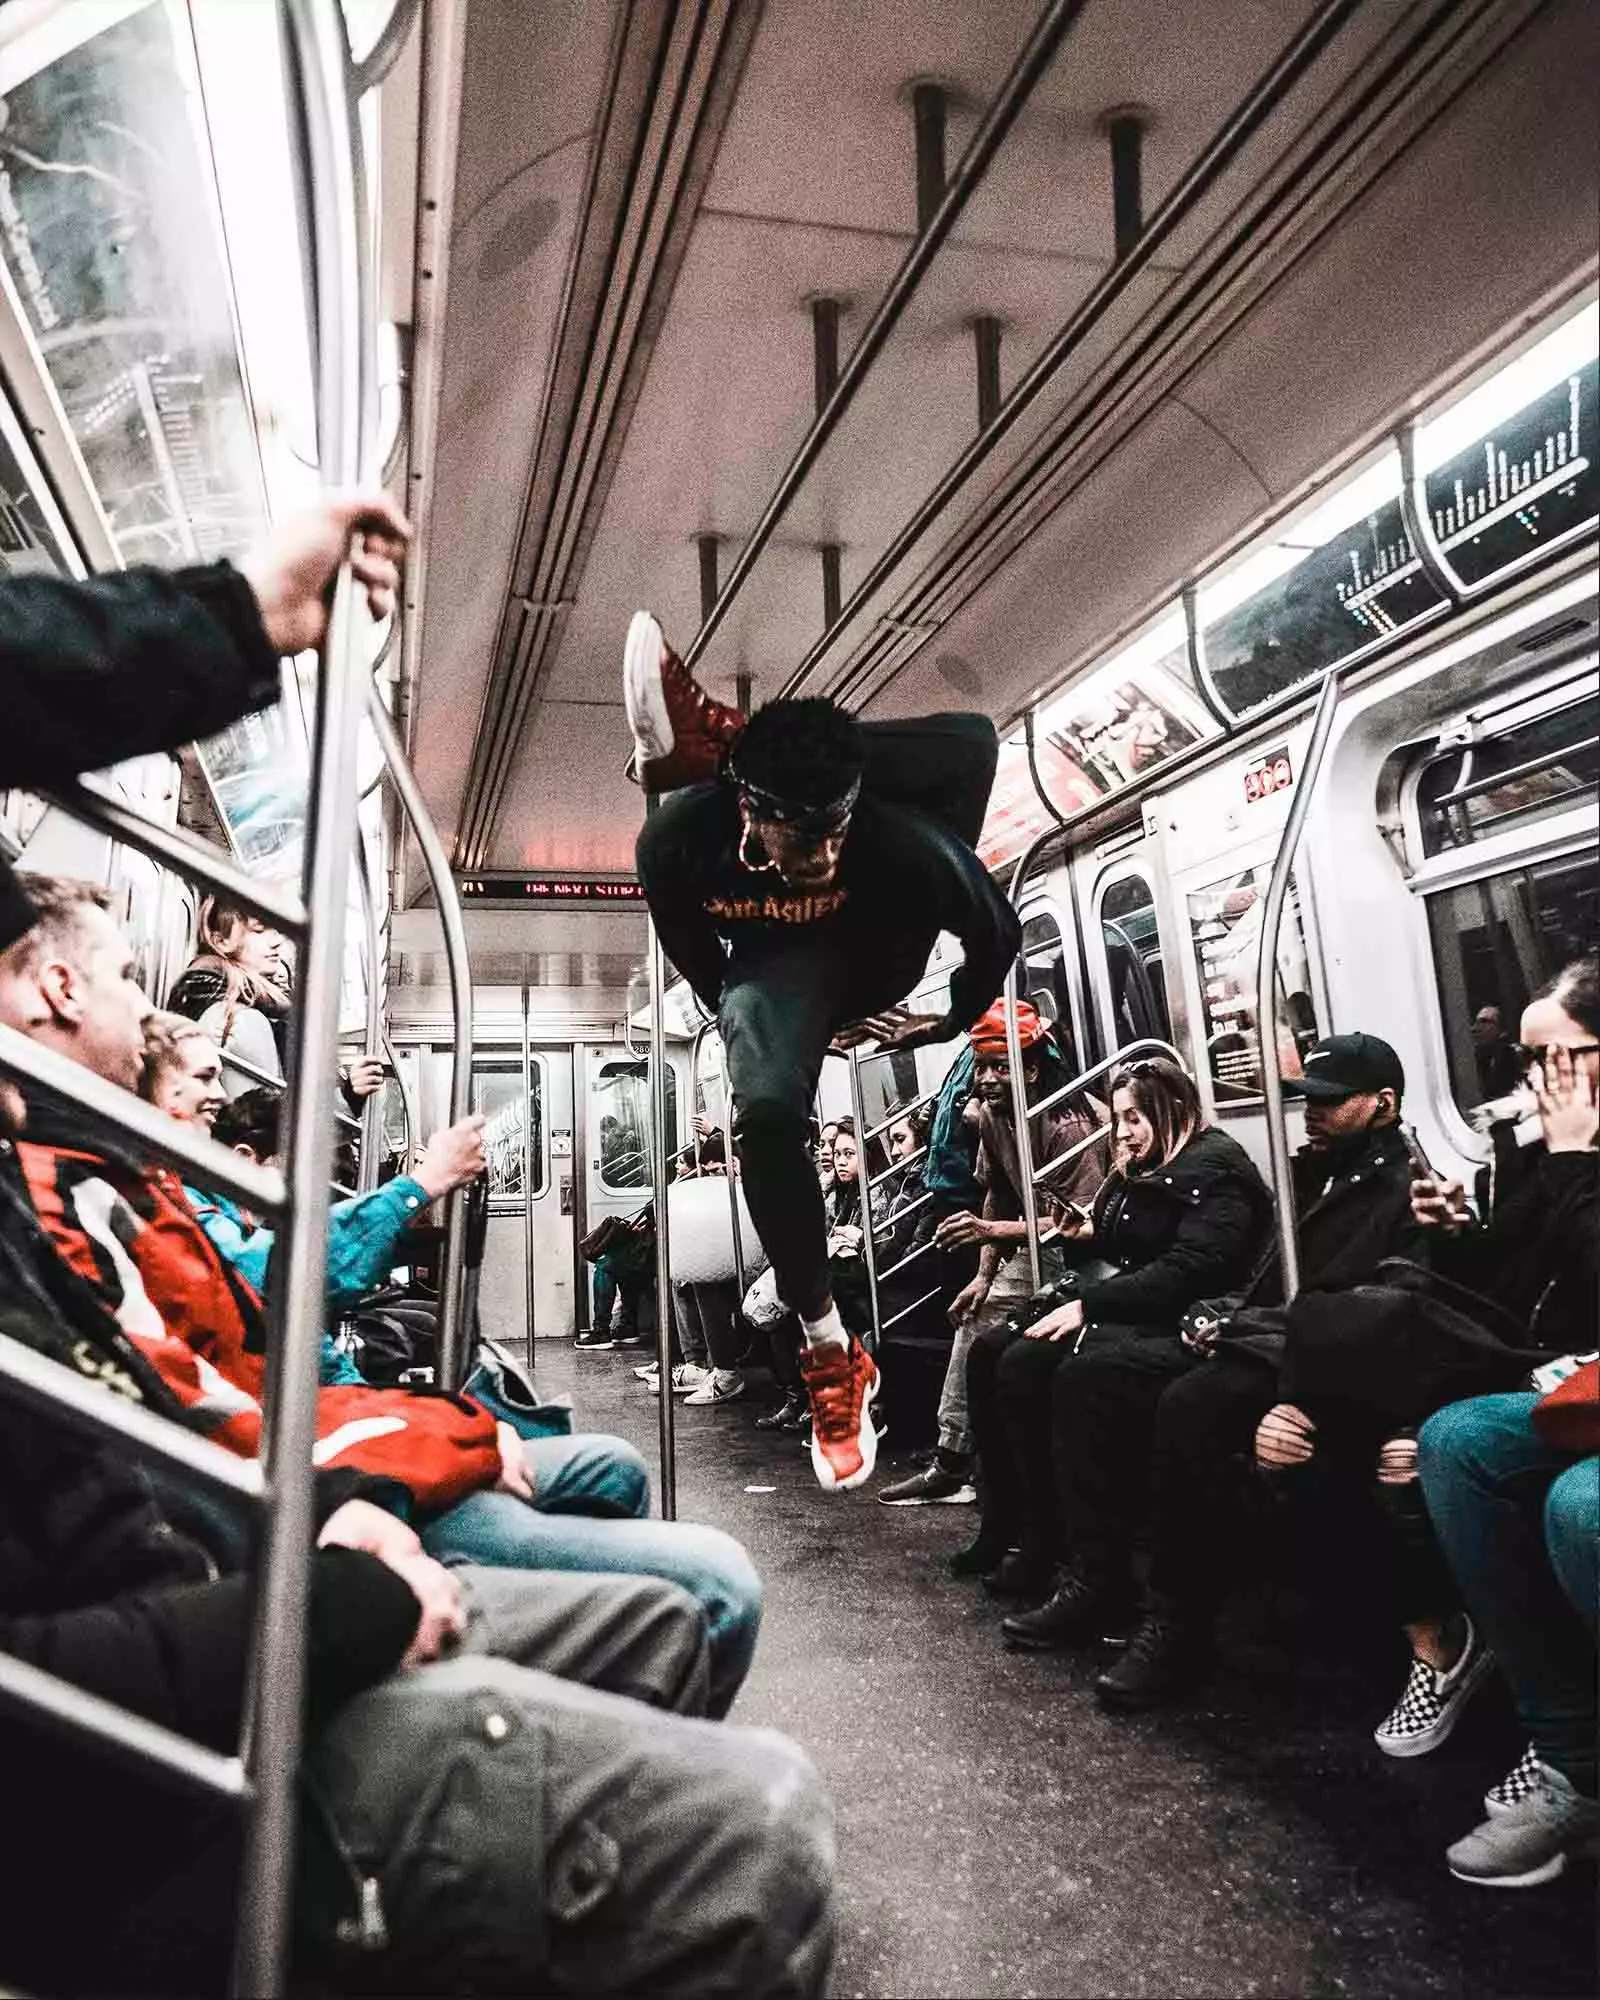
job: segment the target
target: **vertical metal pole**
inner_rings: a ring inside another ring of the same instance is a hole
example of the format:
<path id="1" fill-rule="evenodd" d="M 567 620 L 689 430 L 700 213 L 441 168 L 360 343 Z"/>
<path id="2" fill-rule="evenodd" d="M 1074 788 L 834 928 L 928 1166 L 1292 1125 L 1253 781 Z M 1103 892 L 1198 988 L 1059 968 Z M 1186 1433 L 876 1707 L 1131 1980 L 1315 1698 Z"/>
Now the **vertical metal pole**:
<path id="1" fill-rule="evenodd" d="M 675 1405 L 671 1377 L 672 1292 L 668 1206 L 668 1102 L 664 1018 L 665 961 L 653 921 L 648 928 L 651 1041 L 650 1072 L 652 1093 L 651 1158 L 656 1230 L 656 1330 L 658 1373 L 658 1426 L 660 1469 L 660 1501 L 663 1520 L 676 1519 Z"/>
<path id="2" fill-rule="evenodd" d="M 698 1123 L 700 1099 L 699 1078 L 700 1055 L 705 1037 L 712 1030 L 713 1024 L 706 1020 L 696 1028 L 691 1044 L 689 1070 L 690 1083 L 689 1094 L 692 1144 L 696 1171 L 702 1166 L 702 1146 Z"/>
<path id="3" fill-rule="evenodd" d="M 1019 1029 L 1017 961 L 1013 959 L 1008 970 L 1004 991 L 1007 1050 L 1021 1184 L 1019 1192 L 1027 1234 L 1027 1249 L 1032 1290 L 1038 1291 L 1043 1284 L 1028 1098 Z"/>
<path id="4" fill-rule="evenodd" d="M 696 536 L 699 571 L 699 589 L 702 619 L 715 602 L 718 592 L 718 570 L 719 538 L 713 534 L 701 534 Z"/>
<path id="5" fill-rule="evenodd" d="M 997 415 L 1002 401 L 1001 370 L 1000 366 L 1002 325 L 999 319 L 991 315 L 980 315 L 972 321 L 975 349 L 978 425 L 980 432 L 986 430 Z"/>
<path id="6" fill-rule="evenodd" d="M 358 822 L 355 846 L 355 867 L 359 890 L 364 934 L 365 1006 L 364 1054 L 373 1058 L 380 1057 L 382 1042 L 379 937 L 375 899 Z M 371 1192 L 377 1185 L 380 1163 L 382 1087 L 363 1101 L 357 1184 L 361 1193 Z"/>
<path id="7" fill-rule="evenodd" d="M 743 1248 L 738 1178 L 735 1173 L 734 1118 L 731 1088 L 727 1074 L 726 1053 L 723 1049 L 723 1128 L 726 1171 L 729 1189 L 734 1263 L 739 1302 L 741 1309 L 747 1286 L 746 1268 Z"/>
<path id="8" fill-rule="evenodd" d="M 524 1140 L 523 1144 L 525 1312 L 527 1362 L 531 1373 L 536 1369 L 534 1240 L 534 1174 L 536 1158 L 533 1142 L 533 1077 L 530 1035 L 530 996 L 525 955 L 522 984 L 521 1053 L 524 1118 Z"/>
<path id="9" fill-rule="evenodd" d="M 917 221 L 919 233 L 927 229 L 943 198 L 946 187 L 946 141 L 948 93 L 944 85 L 926 80 L 915 84 L 911 92 L 915 130 Z"/>
<path id="10" fill-rule="evenodd" d="M 280 1304 L 268 1374 L 264 1456 L 269 1505 L 261 1544 L 246 1696 L 244 1761 L 255 1801 L 245 1827 L 240 1917 L 230 1987 L 237 1995 L 276 1996 L 284 1987 L 295 1860 L 297 1789 L 306 1675 L 306 1621 L 314 1516 L 312 1467 L 318 1384 L 318 1334 L 324 1322 L 332 1121 L 348 872 L 357 830 L 356 742 L 366 670 L 358 651 L 354 587 L 346 564 L 335 586 L 318 682 L 302 897 L 313 918 L 298 971 L 299 1028 L 289 1082 L 289 1203 L 279 1225 Z M 352 484 L 363 472 L 364 390 L 371 327 L 362 325 L 356 141 L 347 84 L 349 53 L 340 9 L 310 0 L 283 0 L 282 25 L 297 54 L 304 115 L 290 120 L 306 142 L 300 166 L 310 205 L 316 270 L 319 451 L 328 484 Z"/>
<path id="11" fill-rule="evenodd" d="M 1285 1304 L 1297 1296 L 1300 1276 L 1294 1195 L 1276 1028 L 1276 956 L 1283 909 L 1295 856 L 1332 733 L 1340 691 L 1339 675 L 1331 670 L 1323 678 L 1300 776 L 1272 870 L 1262 910 L 1256 982 L 1256 1012 L 1263 1094 Z"/>
<path id="12" fill-rule="evenodd" d="M 1107 113 L 1101 123 L 1110 143 L 1115 257 L 1121 259 L 1136 244 L 1143 230 L 1142 171 L 1142 142 L 1150 121 L 1149 111 L 1142 106 L 1122 106 Z"/>
<path id="13" fill-rule="evenodd" d="M 815 408 L 819 416 L 833 396 L 839 378 L 839 334 L 841 302 L 836 296 L 816 295 L 810 299 L 813 331 Z"/>
<path id="14" fill-rule="evenodd" d="M 864 1097 L 860 1076 L 861 1057 L 858 1049 L 850 1049 L 848 1057 L 851 1098 L 857 1137 L 861 1223 L 872 1319 L 873 1351 L 876 1356 L 881 1338 L 881 1311 L 877 1285 L 875 1248 L 873 1234 L 866 1135 L 868 1128 L 864 1110 Z"/>
<path id="15" fill-rule="evenodd" d="M 842 602 L 842 546 L 837 543 L 824 543 L 818 546 L 821 562 L 824 630 L 830 630 L 838 618 Z"/>

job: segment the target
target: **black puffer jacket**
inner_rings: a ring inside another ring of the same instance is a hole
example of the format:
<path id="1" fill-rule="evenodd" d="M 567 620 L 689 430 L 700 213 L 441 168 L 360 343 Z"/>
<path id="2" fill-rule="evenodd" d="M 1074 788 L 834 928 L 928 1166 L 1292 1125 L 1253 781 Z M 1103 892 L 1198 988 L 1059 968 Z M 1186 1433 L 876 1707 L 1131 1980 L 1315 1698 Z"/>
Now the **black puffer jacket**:
<path id="1" fill-rule="evenodd" d="M 1600 1338 L 1600 1157 L 1594 1151 L 1550 1153 L 1542 1142 L 1518 1148 L 1511 1125 L 1494 1127 L 1493 1206 L 1486 1226 L 1450 1238 L 1436 1231 L 1435 1262 L 1448 1278 L 1484 1294 L 1513 1316 L 1536 1345 L 1574 1353 L 1592 1350 Z"/>
<path id="2" fill-rule="evenodd" d="M 1102 1186 L 1094 1207 L 1094 1236 L 1076 1247 L 1079 1255 L 1107 1260 L 1118 1268 L 1105 1278 L 1081 1278 L 1075 1287 L 1088 1319 L 1171 1331 L 1189 1305 L 1241 1287 L 1260 1254 L 1271 1217 L 1271 1197 L 1251 1159 L 1235 1140 L 1215 1127 L 1200 1130 L 1170 1163 L 1154 1172 L 1127 1178 L 1114 1173 Z"/>

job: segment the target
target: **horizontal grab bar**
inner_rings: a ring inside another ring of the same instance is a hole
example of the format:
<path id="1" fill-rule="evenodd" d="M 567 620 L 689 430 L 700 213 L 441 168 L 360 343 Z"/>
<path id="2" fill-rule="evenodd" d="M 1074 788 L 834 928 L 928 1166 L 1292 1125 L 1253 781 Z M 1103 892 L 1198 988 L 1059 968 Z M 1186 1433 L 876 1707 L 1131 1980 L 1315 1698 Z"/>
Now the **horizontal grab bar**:
<path id="1" fill-rule="evenodd" d="M 261 1217 L 281 1214 L 288 1202 L 283 1176 L 276 1169 L 253 1164 L 239 1154 L 194 1130 L 79 1064 L 32 1041 L 8 1027 L 0 1026 L 0 1074 L 11 1074 L 80 1106 L 122 1133 L 137 1140 L 163 1160 L 182 1169 L 204 1189 L 232 1194 Z"/>
<path id="2" fill-rule="evenodd" d="M 98 785 L 83 781 L 36 789 L 51 805 L 153 860 L 246 907 L 294 939 L 304 938 L 308 917 L 301 899 L 292 892 L 264 885 L 223 853 L 182 833 L 158 825 Z"/>
<path id="3" fill-rule="evenodd" d="M 172 1466 L 232 1496 L 259 1502 L 266 1486 L 259 1461 L 239 1457 L 175 1421 L 132 1402 L 97 1381 L 39 1353 L 8 1336 L 0 1335 L 0 1380 L 27 1400 L 91 1431 L 113 1433 L 142 1460 Z"/>

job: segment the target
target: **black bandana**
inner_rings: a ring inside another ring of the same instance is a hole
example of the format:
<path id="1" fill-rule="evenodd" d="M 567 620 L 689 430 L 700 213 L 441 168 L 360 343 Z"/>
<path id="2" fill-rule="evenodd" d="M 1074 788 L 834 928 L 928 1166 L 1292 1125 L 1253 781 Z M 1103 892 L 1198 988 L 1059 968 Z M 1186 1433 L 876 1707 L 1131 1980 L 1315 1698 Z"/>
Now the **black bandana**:
<path id="1" fill-rule="evenodd" d="M 857 801 L 862 786 L 859 776 L 835 799 L 827 802 L 802 804 L 787 800 L 744 780 L 730 767 L 726 774 L 752 817 L 759 820 L 791 826 L 798 832 L 819 839 L 842 832 Z"/>

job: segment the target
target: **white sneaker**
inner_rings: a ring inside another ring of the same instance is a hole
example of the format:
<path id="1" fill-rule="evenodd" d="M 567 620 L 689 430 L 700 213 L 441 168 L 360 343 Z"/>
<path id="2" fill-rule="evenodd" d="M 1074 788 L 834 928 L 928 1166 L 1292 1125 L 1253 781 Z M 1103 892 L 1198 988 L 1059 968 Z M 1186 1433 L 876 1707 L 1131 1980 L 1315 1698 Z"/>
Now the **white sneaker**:
<path id="1" fill-rule="evenodd" d="M 673 1395 L 684 1396 L 697 1389 L 710 1379 L 711 1371 L 699 1367 L 695 1364 L 684 1362 L 673 1366 L 671 1373 L 671 1387 Z M 651 1395 L 658 1395 L 660 1387 L 658 1372 L 653 1371 L 646 1385 Z"/>
<path id="2" fill-rule="evenodd" d="M 632 1372 L 635 1378 L 644 1382 L 652 1382 L 659 1374 L 659 1364 L 653 1361 L 642 1366 L 635 1367 Z"/>
<path id="3" fill-rule="evenodd" d="M 1397 1758 L 1421 1757 L 1440 1746 L 1453 1730 L 1471 1696 L 1493 1671 L 1493 1657 L 1480 1641 L 1469 1618 L 1462 1655 L 1453 1668 L 1444 1674 L 1414 1656 L 1400 1699 L 1373 1734 L 1378 1747 L 1386 1755 Z"/>
<path id="4" fill-rule="evenodd" d="M 1533 1744 L 1529 1743 L 1521 1758 L 1502 1779 L 1484 1793 L 1484 1810 L 1491 1819 L 1511 1812 L 1534 1794 L 1538 1786 L 1539 1762 Z"/>
<path id="5" fill-rule="evenodd" d="M 1523 1888 L 1549 1882 L 1563 1873 L 1570 1855 L 1600 1856 L 1600 1802 L 1579 1793 L 1564 1775 L 1537 1761 L 1533 1793 L 1489 1819 L 1446 1850 L 1450 1874 L 1465 1882 L 1486 1887 Z"/>
<path id="6" fill-rule="evenodd" d="M 713 1370 L 708 1377 L 684 1397 L 684 1407 L 696 1407 L 720 1404 L 741 1398 L 746 1392 L 746 1379 L 736 1371 Z"/>

